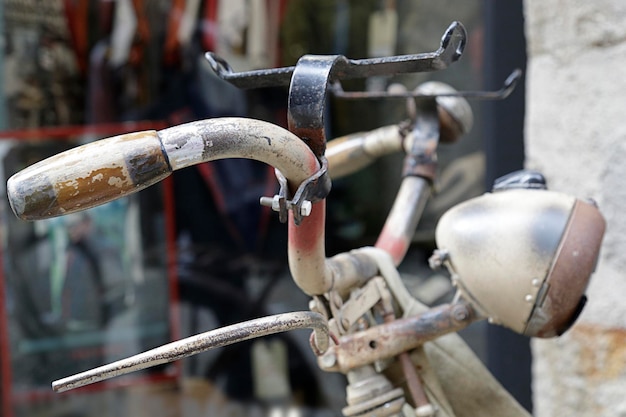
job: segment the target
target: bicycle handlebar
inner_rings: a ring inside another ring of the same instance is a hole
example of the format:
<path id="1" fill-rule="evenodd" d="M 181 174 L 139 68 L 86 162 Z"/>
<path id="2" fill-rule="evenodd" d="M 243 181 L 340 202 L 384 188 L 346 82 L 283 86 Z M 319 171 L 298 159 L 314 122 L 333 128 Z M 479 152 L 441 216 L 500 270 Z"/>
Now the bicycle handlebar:
<path id="1" fill-rule="evenodd" d="M 26 220 L 44 219 L 87 209 L 139 191 L 162 180 L 175 170 L 206 161 L 235 157 L 256 159 L 269 164 L 280 170 L 294 189 L 319 169 L 318 160 L 302 140 L 288 131 L 270 123 L 257 120 L 240 118 L 221 118 L 194 122 L 161 130 L 125 134 L 101 140 L 77 147 L 39 162 L 12 176 L 7 183 L 7 192 L 12 209 L 19 218 Z"/>
<path id="2" fill-rule="evenodd" d="M 293 194 L 301 184 L 320 171 L 320 162 L 305 142 L 287 130 L 267 122 L 242 118 L 217 118 L 189 123 L 161 130 L 122 135 L 80 146 L 44 160 L 12 176 L 7 183 L 7 192 L 11 207 L 17 216 L 26 220 L 42 219 L 84 210 L 141 190 L 159 181 L 175 170 L 203 162 L 227 158 L 245 158 L 258 160 L 276 168 L 286 180 L 289 191 Z M 325 293 L 333 284 L 332 274 L 325 262 L 324 232 L 325 218 L 325 203 L 322 198 L 298 227 L 290 220 L 288 231 L 289 238 L 288 253 L 290 269 L 297 285 L 308 295 Z M 293 220 L 293 209 L 288 213 Z"/>

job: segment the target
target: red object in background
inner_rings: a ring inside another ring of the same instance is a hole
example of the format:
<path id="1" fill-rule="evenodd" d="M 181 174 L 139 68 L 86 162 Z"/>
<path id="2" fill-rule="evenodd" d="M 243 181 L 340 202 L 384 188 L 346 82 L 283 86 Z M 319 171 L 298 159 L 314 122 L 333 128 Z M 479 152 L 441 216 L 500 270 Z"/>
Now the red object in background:
<path id="1" fill-rule="evenodd" d="M 149 121 L 132 121 L 134 122 L 116 123 L 108 123 L 89 125 L 65 126 L 44 127 L 31 129 L 7 130 L 0 130 L 0 139 L 33 140 L 67 140 L 72 137 L 92 135 L 97 136 L 110 136 L 146 130 L 158 130 L 169 126 L 165 123 Z"/>
<path id="2" fill-rule="evenodd" d="M 15 406 L 41 401 L 49 401 L 59 398 L 59 394 L 39 389 L 14 391 L 13 386 L 13 377 L 11 344 L 9 342 L 9 320 L 6 303 L 8 299 L 5 263 L 5 254 L 0 257 L 0 395 L 2 416 L 11 417 L 15 416 Z M 166 127 L 165 123 L 155 122 L 130 122 L 93 125 L 89 126 L 69 126 L 49 127 L 25 130 L 12 130 L 0 131 L 0 139 L 8 140 L 13 139 L 17 145 L 27 140 L 36 145 L 51 141 L 67 141 L 82 137 L 106 137 L 141 130 L 157 130 Z M 176 261 L 174 199 L 173 194 L 173 181 L 167 179 L 162 183 L 163 209 L 165 224 L 165 262 L 169 308 L 169 340 L 180 339 Z M 145 375 L 139 375 L 133 378 L 109 382 L 105 385 L 99 384 L 77 390 L 74 394 L 91 393 L 107 389 L 121 388 L 132 385 L 149 384 L 178 379 L 181 372 L 180 364 L 175 364 L 173 370 Z M 8 233 L 9 229 L 5 226 L 4 230 Z M 10 240 L 7 234 L 5 241 Z"/>

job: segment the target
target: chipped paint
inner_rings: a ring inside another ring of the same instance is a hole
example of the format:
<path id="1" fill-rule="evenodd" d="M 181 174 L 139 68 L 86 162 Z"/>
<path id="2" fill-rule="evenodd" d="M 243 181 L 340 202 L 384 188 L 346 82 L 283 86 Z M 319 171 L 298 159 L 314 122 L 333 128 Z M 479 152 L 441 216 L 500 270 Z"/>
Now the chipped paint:
<path id="1" fill-rule="evenodd" d="M 7 190 L 12 206 L 19 217 L 30 220 L 52 217 L 92 207 L 142 189 L 159 181 L 169 174 L 170 170 L 155 131 L 147 131 L 118 136 L 98 141 L 69 150 L 40 162 L 16 174 L 9 180 Z"/>

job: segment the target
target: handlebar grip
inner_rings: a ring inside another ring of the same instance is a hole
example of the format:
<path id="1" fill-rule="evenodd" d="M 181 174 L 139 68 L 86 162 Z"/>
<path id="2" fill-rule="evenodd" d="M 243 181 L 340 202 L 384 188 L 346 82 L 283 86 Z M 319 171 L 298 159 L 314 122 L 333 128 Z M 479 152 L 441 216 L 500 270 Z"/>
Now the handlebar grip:
<path id="1" fill-rule="evenodd" d="M 13 175 L 7 182 L 7 192 L 11 208 L 18 217 L 25 220 L 38 220 L 66 214 L 94 207 L 141 190 L 158 182 L 169 175 L 172 170 L 156 131 L 151 130 L 141 132 L 125 134 L 97 141 L 74 148 L 39 162 Z"/>

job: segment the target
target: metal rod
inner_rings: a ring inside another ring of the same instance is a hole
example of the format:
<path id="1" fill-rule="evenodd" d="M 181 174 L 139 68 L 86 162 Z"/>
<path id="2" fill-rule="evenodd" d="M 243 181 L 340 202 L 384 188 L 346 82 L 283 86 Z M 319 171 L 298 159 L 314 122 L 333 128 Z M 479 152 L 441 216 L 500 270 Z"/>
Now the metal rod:
<path id="1" fill-rule="evenodd" d="M 448 28 L 441 39 L 440 46 L 436 51 L 425 53 L 379 58 L 359 59 L 361 60 L 348 59 L 342 56 L 337 56 L 338 60 L 336 67 L 333 71 L 332 80 L 345 79 L 363 78 L 379 75 L 387 75 L 433 71 L 444 69 L 461 57 L 466 43 L 467 35 L 466 30 L 460 22 L 453 22 Z M 205 57 L 216 74 L 221 78 L 240 88 L 255 88 L 277 86 L 288 86 L 296 67 L 288 67 L 240 72 L 235 72 L 225 60 L 211 52 L 207 52 Z"/>
<path id="2" fill-rule="evenodd" d="M 297 329 L 313 328 L 315 336 L 315 343 L 320 352 L 327 351 L 329 344 L 329 333 L 326 319 L 318 313 L 303 311 L 275 315 L 252 320 L 224 327 L 179 340 L 133 356 L 52 382 L 53 391 L 62 392 L 147 368 L 171 362 L 212 349 L 255 338 Z"/>
<path id="3" fill-rule="evenodd" d="M 442 97 L 461 97 L 479 100 L 500 100 L 506 98 L 512 93 L 521 77 L 523 72 L 519 69 L 515 69 L 506 79 L 500 89 L 492 91 L 459 91 L 447 93 L 442 93 L 430 94 L 417 91 L 345 91 L 339 81 L 335 81 L 329 88 L 329 91 L 335 96 L 342 99 L 390 99 L 409 98 L 424 99 Z"/>
<path id="4" fill-rule="evenodd" d="M 375 326 L 361 332 L 340 337 L 338 346 L 332 346 L 326 355 L 331 355 L 336 359 L 332 366 L 322 367 L 323 370 L 344 372 L 379 360 L 396 356 L 403 352 L 407 352 L 416 348 L 429 341 L 450 333 L 458 331 L 466 327 L 474 321 L 482 319 L 475 311 L 470 304 L 460 302 L 456 304 L 447 304 L 433 308 L 419 315 L 396 320 Z"/>

